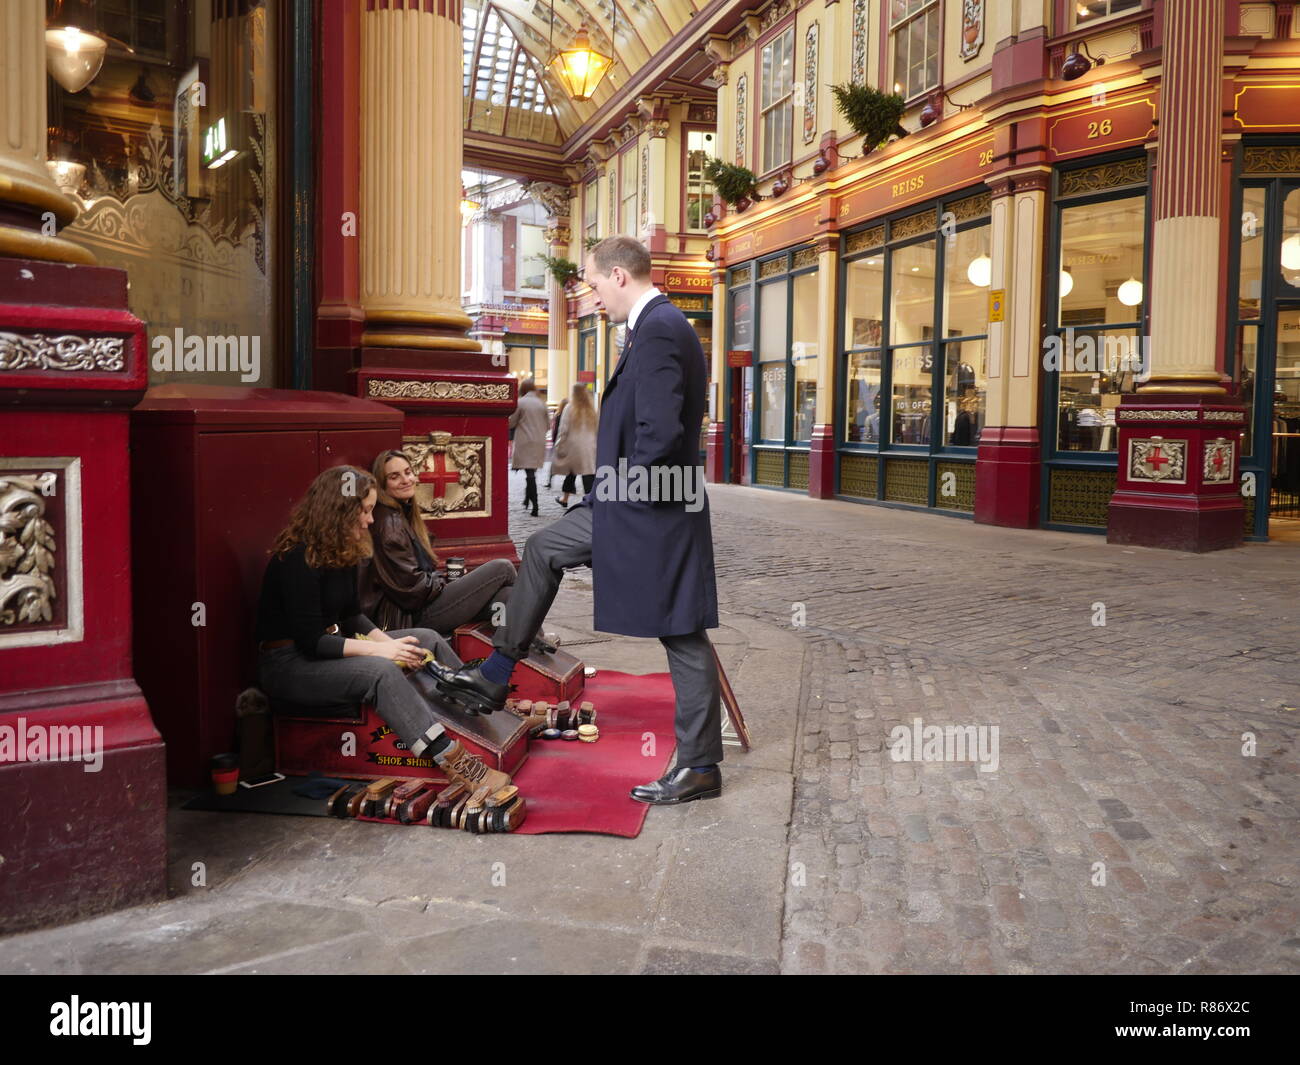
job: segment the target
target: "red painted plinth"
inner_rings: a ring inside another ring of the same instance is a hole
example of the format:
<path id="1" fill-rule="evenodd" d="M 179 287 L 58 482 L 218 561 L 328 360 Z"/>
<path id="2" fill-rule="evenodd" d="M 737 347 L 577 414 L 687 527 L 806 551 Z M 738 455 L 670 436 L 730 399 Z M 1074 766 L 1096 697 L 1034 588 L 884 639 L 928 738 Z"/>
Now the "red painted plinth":
<path id="1" fill-rule="evenodd" d="M 234 709 L 238 693 L 256 682 L 255 616 L 271 544 L 311 481 L 322 469 L 346 463 L 368 470 L 375 455 L 398 444 L 400 417 L 388 407 L 338 393 L 171 384 L 152 388 L 131 415 L 131 442 L 136 674 L 167 745 L 169 778 L 175 786 L 206 787 L 211 755 L 232 750 L 236 729 Z"/>
<path id="2" fill-rule="evenodd" d="M 707 482 L 722 483 L 725 479 L 725 458 L 727 443 L 725 425 L 719 422 L 711 422 L 706 432 L 706 451 L 705 474 Z"/>
<path id="3" fill-rule="evenodd" d="M 1224 397 L 1171 394 L 1141 394 L 1127 399 L 1118 410 L 1119 444 L 1117 488 L 1110 504 L 1108 539 L 1110 543 L 1204 552 L 1241 545 L 1244 535 L 1244 506 L 1239 487 L 1239 459 L 1246 414 L 1242 405 Z"/>
<path id="4" fill-rule="evenodd" d="M 986 427 L 981 434 L 976 465 L 975 521 L 986 524 L 1022 528 L 1035 528 L 1039 525 L 1041 453 L 1039 433 L 1036 428 L 1004 427 Z"/>
<path id="5" fill-rule="evenodd" d="M 411 450 L 434 447 L 419 472 L 429 499 L 447 506 L 445 514 L 428 522 L 440 557 L 461 556 L 472 566 L 497 557 L 519 562 L 508 527 L 509 434 L 507 420 L 517 403 L 517 381 L 485 353 L 418 352 L 368 348 L 365 352 L 366 363 L 355 372 L 355 395 L 389 404 L 404 413 L 403 445 Z M 449 443 L 440 439 L 438 434 L 450 434 Z M 458 470 L 464 476 L 448 476 Z"/>
<path id="6" fill-rule="evenodd" d="M 146 373 L 143 323 L 128 312 L 125 271 L 0 258 L 0 331 L 7 332 L 5 369 L 0 372 L 0 609 L 11 613 L 0 619 L 0 801 L 8 812 L 0 822 L 0 934 L 52 924 L 165 897 L 166 879 L 164 747 L 132 673 L 128 411 L 144 391 Z"/>
<path id="7" fill-rule="evenodd" d="M 835 492 L 836 454 L 833 425 L 817 425 L 813 427 L 809 460 L 809 496 L 816 499 L 833 498 Z"/>

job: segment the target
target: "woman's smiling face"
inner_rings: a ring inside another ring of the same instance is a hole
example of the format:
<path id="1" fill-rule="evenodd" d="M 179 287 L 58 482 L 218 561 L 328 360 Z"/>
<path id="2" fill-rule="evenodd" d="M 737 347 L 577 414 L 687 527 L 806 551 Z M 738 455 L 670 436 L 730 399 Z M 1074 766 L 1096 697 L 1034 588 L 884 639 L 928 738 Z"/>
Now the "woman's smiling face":
<path id="1" fill-rule="evenodd" d="M 385 486 L 388 493 L 397 500 L 408 500 L 414 497 L 418 480 L 407 459 L 394 457 L 389 459 L 385 464 Z"/>

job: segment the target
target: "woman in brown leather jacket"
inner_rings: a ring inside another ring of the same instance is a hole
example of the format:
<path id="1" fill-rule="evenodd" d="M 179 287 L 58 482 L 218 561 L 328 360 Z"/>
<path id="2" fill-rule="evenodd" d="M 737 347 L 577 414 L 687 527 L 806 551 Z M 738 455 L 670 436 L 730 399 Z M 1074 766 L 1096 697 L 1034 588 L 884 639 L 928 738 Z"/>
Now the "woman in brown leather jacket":
<path id="1" fill-rule="evenodd" d="M 361 569 L 359 597 L 363 612 L 384 629 L 427 628 L 448 635 L 461 625 L 477 621 L 500 623 L 504 613 L 494 606 L 506 603 L 517 573 L 513 564 L 503 559 L 489 560 L 451 582 L 446 581 L 414 497 L 418 480 L 405 454 L 399 450 L 382 451 L 373 462 L 372 471 L 379 491 L 370 532 L 374 551 L 368 565 Z"/>

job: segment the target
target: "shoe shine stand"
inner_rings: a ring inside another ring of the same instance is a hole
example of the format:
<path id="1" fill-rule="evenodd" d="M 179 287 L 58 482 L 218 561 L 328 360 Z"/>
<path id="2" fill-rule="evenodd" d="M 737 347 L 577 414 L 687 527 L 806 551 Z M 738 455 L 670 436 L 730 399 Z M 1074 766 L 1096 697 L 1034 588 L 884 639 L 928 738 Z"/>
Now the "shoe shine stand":
<path id="1" fill-rule="evenodd" d="M 413 757 L 370 704 L 347 704 L 307 706 L 271 699 L 275 733 L 276 769 L 287 776 L 302 776 L 316 771 L 328 776 L 361 779 L 396 777 L 447 780 L 433 759 Z M 472 753 L 479 756 L 487 765 L 513 775 L 526 760 L 529 748 L 528 724 L 505 709 L 486 716 L 471 715 L 441 695 L 429 674 L 417 669 L 409 677 L 439 722 Z M 585 686 L 584 663 L 560 648 L 551 654 L 535 654 L 517 664 L 512 681 L 514 698 L 557 702 L 567 700 L 577 703 Z M 452 645 L 462 659 L 469 660 L 491 654 L 491 636 L 483 626 L 463 626 L 455 631 Z"/>

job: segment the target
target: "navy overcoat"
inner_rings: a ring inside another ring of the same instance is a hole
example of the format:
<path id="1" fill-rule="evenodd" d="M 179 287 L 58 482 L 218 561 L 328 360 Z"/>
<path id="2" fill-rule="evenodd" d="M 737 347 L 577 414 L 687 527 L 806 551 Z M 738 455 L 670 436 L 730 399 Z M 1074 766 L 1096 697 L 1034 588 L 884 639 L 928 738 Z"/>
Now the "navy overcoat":
<path id="1" fill-rule="evenodd" d="M 716 582 L 710 520 L 699 449 L 700 428 L 707 405 L 705 357 L 697 334 L 680 310 L 661 294 L 644 305 L 602 399 L 597 436 L 597 483 L 579 505 L 592 507 L 592 557 L 595 629 L 639 637 L 681 635 L 718 627 Z M 675 467 L 676 483 L 694 495 L 654 501 L 636 499 L 636 466 L 646 471 L 646 483 L 673 484 L 664 474 Z M 621 459 L 629 474 L 623 490 L 617 484 Z"/>

